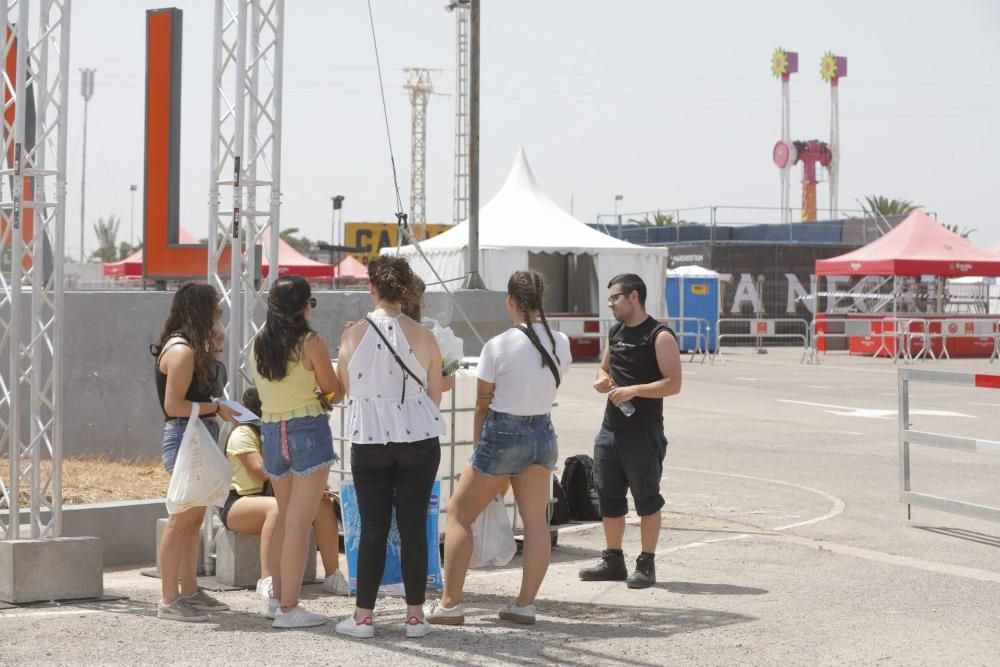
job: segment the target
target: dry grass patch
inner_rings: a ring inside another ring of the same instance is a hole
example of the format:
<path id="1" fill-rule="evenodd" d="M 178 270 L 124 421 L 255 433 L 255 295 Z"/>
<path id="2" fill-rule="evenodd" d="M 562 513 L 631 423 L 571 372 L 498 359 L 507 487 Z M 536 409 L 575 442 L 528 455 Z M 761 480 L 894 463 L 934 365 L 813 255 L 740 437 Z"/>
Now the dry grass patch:
<path id="1" fill-rule="evenodd" d="M 159 460 L 132 461 L 122 460 L 113 461 L 103 457 L 67 458 L 63 460 L 62 480 L 64 504 L 80 504 L 126 500 L 165 498 L 170 478 Z M 6 484 L 9 480 L 8 459 L 0 457 L 0 475 Z M 50 461 L 42 461 L 42 479 L 48 479 L 51 467 Z M 20 493 L 22 505 L 28 501 L 27 494 L 23 488 Z"/>

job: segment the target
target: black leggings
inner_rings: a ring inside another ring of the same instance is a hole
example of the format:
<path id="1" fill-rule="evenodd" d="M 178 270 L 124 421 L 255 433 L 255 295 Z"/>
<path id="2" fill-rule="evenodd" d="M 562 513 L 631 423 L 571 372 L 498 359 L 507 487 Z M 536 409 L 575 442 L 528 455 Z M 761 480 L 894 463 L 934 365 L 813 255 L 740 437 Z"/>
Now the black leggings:
<path id="1" fill-rule="evenodd" d="M 440 461 L 440 446 L 438 437 L 409 443 L 351 444 L 351 466 L 361 519 L 361 532 L 358 559 L 357 588 L 357 608 L 373 610 L 384 571 L 388 537 L 392 516 L 392 498 L 396 495 L 396 516 L 401 542 L 401 567 L 407 605 L 422 605 L 425 600 L 428 559 L 426 521 L 431 492 Z"/>

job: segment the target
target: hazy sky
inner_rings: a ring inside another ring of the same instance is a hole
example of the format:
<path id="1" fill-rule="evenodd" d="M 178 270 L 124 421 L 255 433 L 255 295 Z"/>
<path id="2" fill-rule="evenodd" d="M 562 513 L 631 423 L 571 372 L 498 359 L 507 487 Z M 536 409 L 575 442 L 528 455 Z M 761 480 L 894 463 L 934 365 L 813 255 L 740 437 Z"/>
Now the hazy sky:
<path id="1" fill-rule="evenodd" d="M 501 184 L 522 145 L 544 190 L 587 223 L 612 210 L 614 194 L 623 194 L 623 212 L 716 205 L 776 206 L 780 184 L 769 154 L 780 133 L 780 87 L 769 71 L 770 54 L 777 45 L 800 53 L 800 72 L 792 77 L 792 135 L 800 140 L 829 137 L 829 89 L 819 76 L 819 59 L 827 49 L 849 58 L 849 75 L 841 84 L 841 208 L 855 208 L 854 199 L 870 193 L 909 199 L 938 212 L 940 220 L 979 230 L 971 238 L 984 245 L 1000 241 L 997 193 L 1000 180 L 1000 4 L 997 0 L 781 2 L 626 0 L 483 0 L 482 46 L 481 197 L 485 204 Z M 281 224 L 316 238 L 330 239 L 330 195 L 344 194 L 346 220 L 392 221 L 394 199 L 365 0 L 287 0 Z M 97 67 L 96 92 L 89 105 L 87 245 L 94 249 L 93 221 L 112 214 L 123 218 L 121 240 L 129 235 L 129 184 L 138 183 L 135 230 L 141 230 L 145 10 L 167 4 L 145 0 L 74 0 L 72 17 L 69 182 L 67 250 L 78 255 L 83 102 L 79 94 L 79 67 Z M 409 200 L 410 109 L 402 67 L 439 68 L 428 112 L 427 205 L 429 222 L 451 222 L 454 97 L 454 18 L 443 10 L 444 0 L 373 0 L 404 202 Z M 184 12 L 181 183 L 182 225 L 198 237 L 207 235 L 212 1 L 176 2 Z M 720 220 L 747 218 L 736 211 L 720 214 Z M 800 197 L 797 167 L 791 200 Z M 820 207 L 826 206 L 825 185 L 819 186 Z"/>

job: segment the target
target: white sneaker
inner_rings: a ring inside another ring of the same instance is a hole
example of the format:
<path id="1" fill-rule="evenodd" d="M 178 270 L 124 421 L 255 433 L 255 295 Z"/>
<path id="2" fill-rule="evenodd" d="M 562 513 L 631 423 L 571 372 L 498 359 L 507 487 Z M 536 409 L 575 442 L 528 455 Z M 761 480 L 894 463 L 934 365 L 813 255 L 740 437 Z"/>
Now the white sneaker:
<path id="1" fill-rule="evenodd" d="M 258 580 L 256 587 L 256 592 L 262 599 L 269 599 L 273 595 L 272 581 L 272 577 L 266 577 Z"/>
<path id="2" fill-rule="evenodd" d="M 461 602 L 451 608 L 447 608 L 439 601 L 425 609 L 425 620 L 431 624 L 442 625 L 460 625 L 464 624 L 464 606 Z"/>
<path id="3" fill-rule="evenodd" d="M 268 599 L 267 610 L 265 613 L 265 617 L 268 619 L 274 620 L 278 611 L 280 607 L 280 602 L 277 598 L 269 597 Z"/>
<path id="4" fill-rule="evenodd" d="M 300 628 L 311 627 L 322 625 L 327 622 L 327 618 L 319 614 L 310 612 L 300 603 L 293 609 L 287 612 L 281 611 L 280 606 L 276 613 L 272 627 L 282 629 Z"/>
<path id="5" fill-rule="evenodd" d="M 335 629 L 337 633 L 359 638 L 374 638 L 375 630 L 374 620 L 371 616 L 367 616 L 359 622 L 355 620 L 353 615 L 338 623 Z"/>
<path id="6" fill-rule="evenodd" d="M 406 626 L 406 636 L 409 638 L 420 638 L 426 636 L 432 631 L 432 627 L 426 618 L 421 620 L 414 616 L 410 616 L 407 621 Z"/>
<path id="7" fill-rule="evenodd" d="M 513 603 L 498 611 L 499 618 L 520 624 L 527 625 L 531 625 L 535 624 L 536 612 L 536 608 L 533 604 L 520 607 Z"/>
<path id="8" fill-rule="evenodd" d="M 325 578 L 322 587 L 322 591 L 335 595 L 345 596 L 349 595 L 350 589 L 349 583 L 339 569 Z"/>

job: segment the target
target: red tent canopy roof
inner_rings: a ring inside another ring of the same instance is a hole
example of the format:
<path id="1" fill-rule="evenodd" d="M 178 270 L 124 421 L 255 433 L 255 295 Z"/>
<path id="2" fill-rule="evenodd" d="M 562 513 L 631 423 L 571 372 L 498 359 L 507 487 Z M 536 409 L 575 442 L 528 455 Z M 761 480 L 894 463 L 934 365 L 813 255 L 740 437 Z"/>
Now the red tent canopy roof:
<path id="1" fill-rule="evenodd" d="M 349 255 L 338 264 L 338 275 L 342 277 L 360 278 L 367 279 L 368 275 L 367 266 L 354 257 Z"/>
<path id="2" fill-rule="evenodd" d="M 279 238 L 279 276 L 294 274 L 302 275 L 307 278 L 326 279 L 332 279 L 335 266 L 313 260 L 304 256 L 284 240 Z M 104 276 L 141 276 L 143 267 L 143 254 L 141 250 L 118 262 L 104 264 Z M 179 235 L 181 244 L 197 244 L 198 240 L 182 228 Z M 269 272 L 269 267 L 265 255 L 262 273 L 266 276 Z M 269 242 L 269 234 L 266 230 L 262 237 L 262 243 L 266 246 Z"/>
<path id="3" fill-rule="evenodd" d="M 994 252 L 980 248 L 936 222 L 920 210 L 916 210 L 892 230 L 880 238 L 854 251 L 829 259 L 815 261 L 816 275 L 883 275 L 916 276 L 920 275 L 953 276 L 1000 276 L 1000 257 Z"/>

